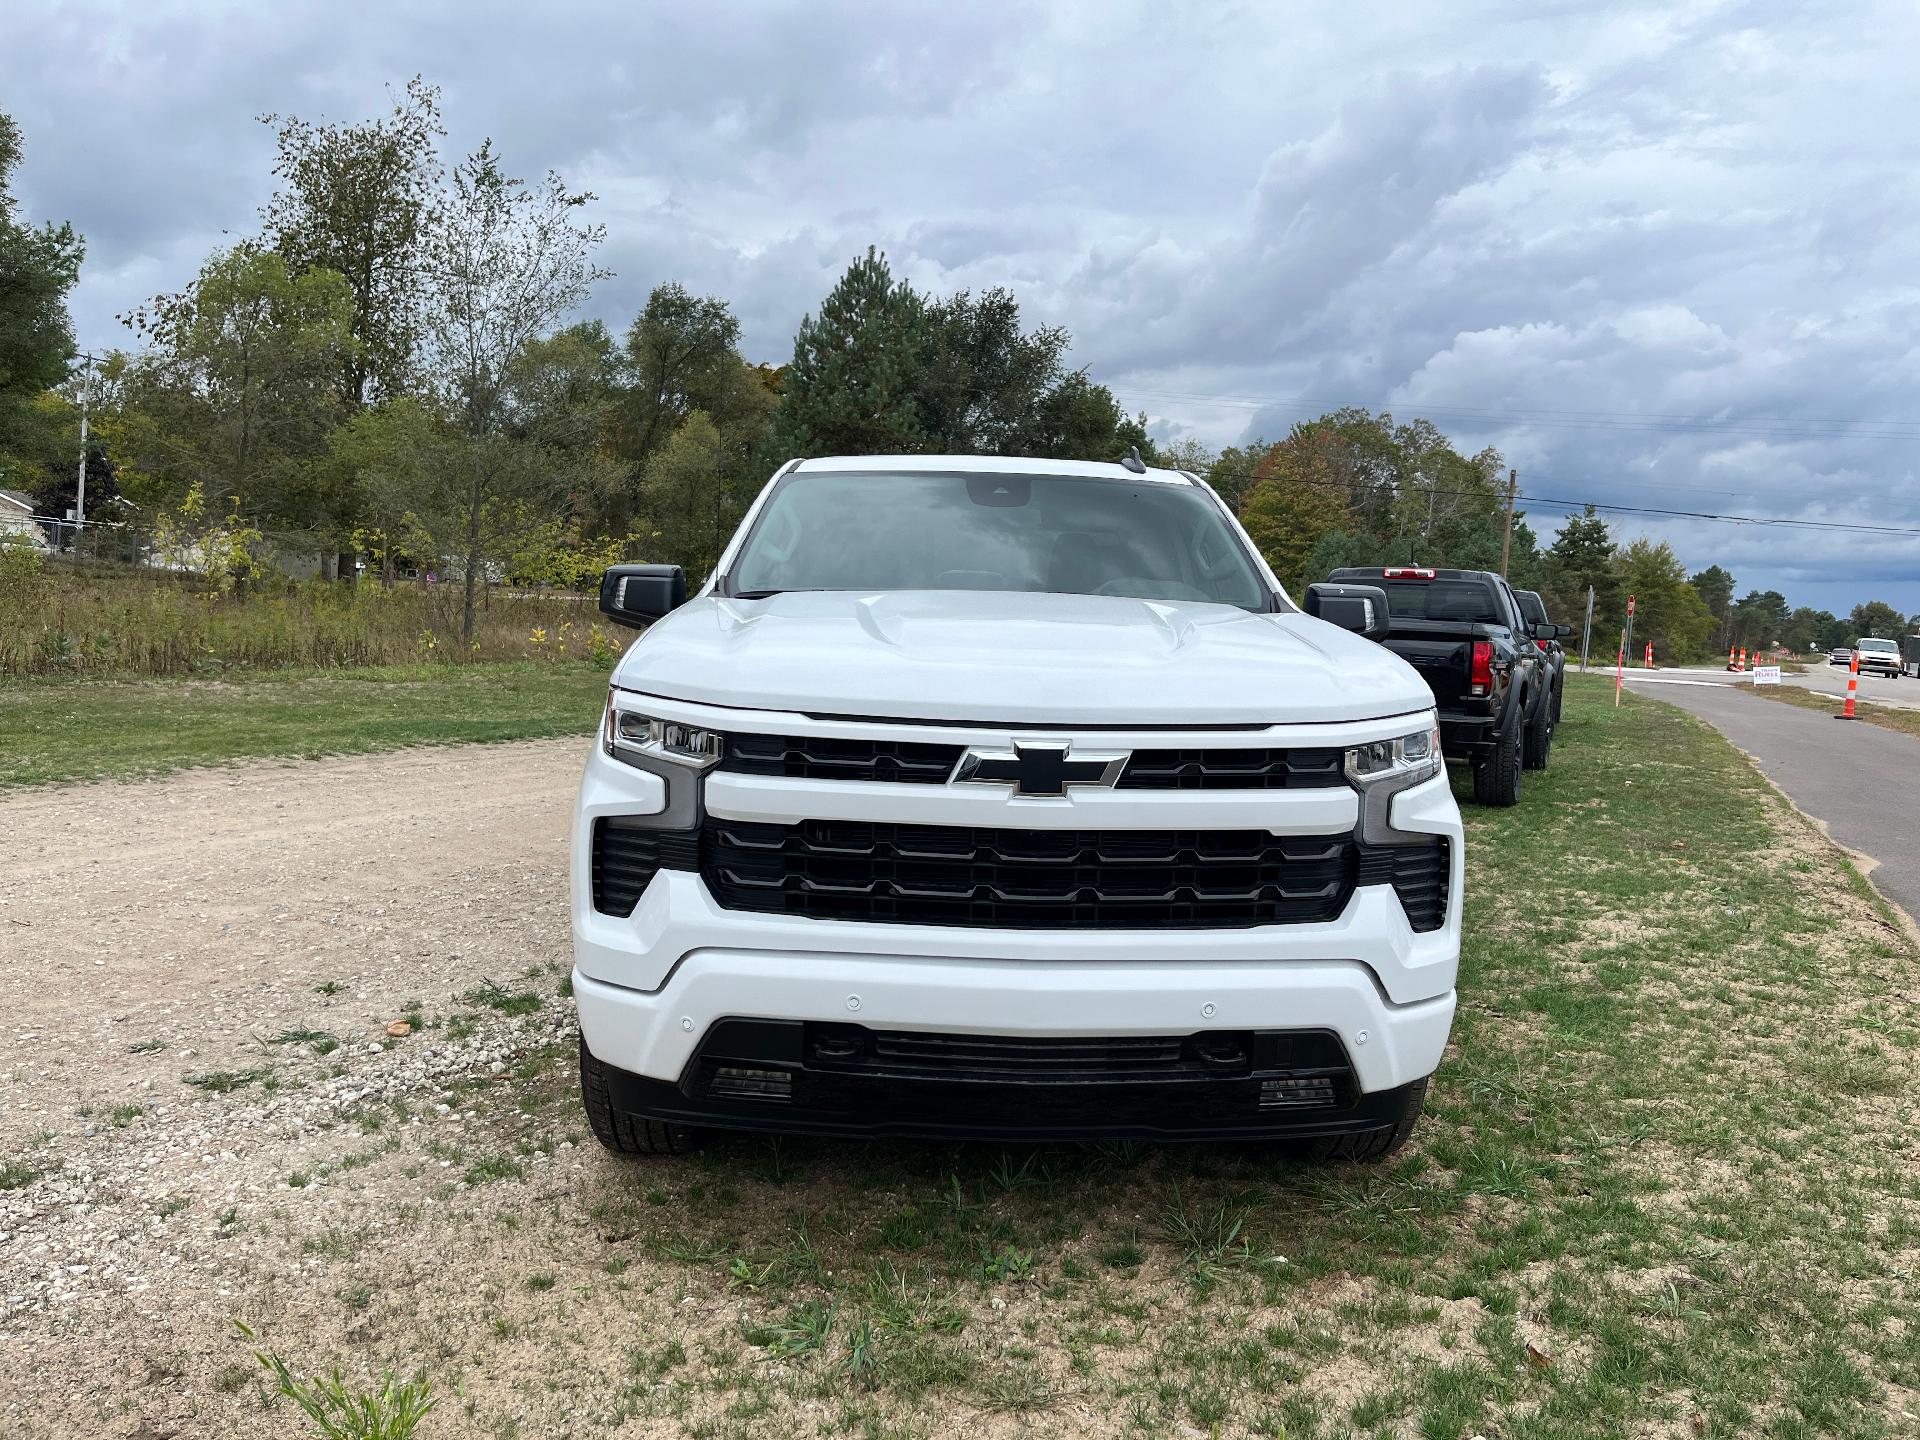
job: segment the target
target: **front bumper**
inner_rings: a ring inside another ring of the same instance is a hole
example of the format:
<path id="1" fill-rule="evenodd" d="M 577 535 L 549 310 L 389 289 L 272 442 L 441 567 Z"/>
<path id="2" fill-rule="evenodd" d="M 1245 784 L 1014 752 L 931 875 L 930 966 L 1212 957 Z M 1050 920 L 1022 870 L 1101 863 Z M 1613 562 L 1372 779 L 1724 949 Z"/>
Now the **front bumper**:
<path id="1" fill-rule="evenodd" d="M 1415 933 L 1389 885 L 1359 885 L 1334 921 L 1215 929 L 1006 929 L 836 921 L 720 908 L 695 870 L 660 869 L 628 916 L 593 909 L 588 848 L 594 818 L 660 812 L 668 802 L 656 778 L 594 751 L 576 810 L 573 889 L 574 988 L 585 1045 L 607 1067 L 618 1108 L 659 1119 L 711 1125 L 841 1134 L 1237 1136 L 1322 1133 L 1366 1128 L 1437 1067 L 1453 1020 L 1464 854 L 1460 818 L 1445 774 L 1391 797 L 1393 827 L 1450 840 L 1447 915 L 1439 929 Z M 987 1091 L 965 1087 L 976 1115 L 954 1115 L 932 1089 L 892 1083 L 872 1089 L 876 1103 L 772 1107 L 749 1100 L 716 1100 L 697 1083 L 704 1047 L 724 1023 L 743 1019 L 964 1036 L 1045 1037 L 1187 1036 L 1214 1030 L 1329 1034 L 1351 1068 L 1350 1106 L 1315 1116 L 1248 1112 L 1241 1090 L 1199 1088 L 1157 1097 L 1146 1087 L 1026 1086 L 1021 1104 L 1000 1106 Z M 1284 797 L 1301 827 L 1325 826 L 1315 808 L 1339 803 L 1349 825 L 1358 813 L 1350 790 Z M 752 791 L 738 783 L 708 791 L 711 810 L 790 803 L 777 783 Z M 1169 816 L 1200 801 L 1176 794 L 1148 799 L 1104 795 L 1085 810 L 1162 805 Z M 838 786 L 831 799 L 845 809 L 867 803 L 885 787 Z"/>

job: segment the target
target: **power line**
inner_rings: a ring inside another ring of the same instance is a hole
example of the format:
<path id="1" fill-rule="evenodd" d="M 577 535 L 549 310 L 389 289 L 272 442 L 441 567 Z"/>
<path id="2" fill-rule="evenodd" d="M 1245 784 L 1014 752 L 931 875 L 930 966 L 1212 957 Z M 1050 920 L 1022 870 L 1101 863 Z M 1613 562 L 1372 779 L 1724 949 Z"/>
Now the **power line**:
<path id="1" fill-rule="evenodd" d="M 1824 417 L 1735 419 L 1727 417 L 1670 415 L 1656 412 L 1617 412 L 1540 409 L 1500 409 L 1413 402 L 1407 408 L 1410 414 L 1451 416 L 1476 420 L 1498 420 L 1526 426 L 1652 433 L 1709 433 L 1794 439 L 1920 439 L 1920 420 L 1888 420 Z M 1236 409 L 1375 408 L 1353 400 L 1308 396 L 1259 396 L 1201 393 L 1112 383 L 1107 387 L 1117 394 Z"/>
<path id="2" fill-rule="evenodd" d="M 1920 536 L 1920 527 L 1747 515 L 1638 506 L 1550 496 L 1527 492 L 1518 494 L 1515 500 L 1545 507 L 1563 507 L 1569 512 L 1590 507 L 1599 511 L 1779 528 L 1791 528 L 1902 536 Z M 1356 491 L 1385 490 L 1392 486 L 1395 495 L 1472 499 L 1496 506 L 1502 502 L 1495 490 L 1446 490 L 1435 488 L 1404 488 L 1391 481 L 1348 480 L 1303 478 L 1295 482 L 1317 488 Z M 1247 480 L 1256 483 L 1268 477 L 1255 471 L 1231 471 L 1218 473 L 1211 478 Z"/>

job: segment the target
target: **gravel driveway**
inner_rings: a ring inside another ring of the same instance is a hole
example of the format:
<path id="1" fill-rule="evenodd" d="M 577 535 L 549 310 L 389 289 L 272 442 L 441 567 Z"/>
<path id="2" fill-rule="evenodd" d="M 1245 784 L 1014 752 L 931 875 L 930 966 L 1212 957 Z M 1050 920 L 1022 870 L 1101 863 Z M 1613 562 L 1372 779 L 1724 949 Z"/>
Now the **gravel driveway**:
<path id="1" fill-rule="evenodd" d="M 188 772 L 165 780 L 32 790 L 0 797 L 0 1431 L 15 1436 L 287 1435 L 290 1416 L 255 1399 L 257 1368 L 230 1323 L 240 1317 L 300 1366 L 381 1350 L 376 1295 L 408 1285 L 441 1317 L 443 1348 L 499 1311 L 473 1314 L 516 1246 L 482 1240 L 500 1192 L 591 1190 L 578 1171 L 606 1172 L 583 1156 L 560 1053 L 571 1045 L 564 843 L 583 742 L 566 740 Z"/>

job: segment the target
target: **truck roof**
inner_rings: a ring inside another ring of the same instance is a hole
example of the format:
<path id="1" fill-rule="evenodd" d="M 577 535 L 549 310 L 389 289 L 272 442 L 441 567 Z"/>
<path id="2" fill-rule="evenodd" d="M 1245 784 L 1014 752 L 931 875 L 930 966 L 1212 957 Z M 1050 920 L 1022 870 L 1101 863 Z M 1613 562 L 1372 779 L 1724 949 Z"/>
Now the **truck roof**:
<path id="1" fill-rule="evenodd" d="M 1382 566 L 1360 566 L 1342 567 L 1332 572 L 1335 577 L 1346 578 L 1369 577 L 1412 580 L 1432 579 L 1477 582 L 1491 582 L 1501 578 L 1494 572 L 1489 571 L 1426 566 L 1410 563 Z"/>
<path id="2" fill-rule="evenodd" d="M 803 459 L 795 463 L 789 473 L 810 472 L 909 474 L 913 473 L 1053 475 L 1189 486 L 1196 482 L 1182 471 L 1151 467 L 1142 472 L 1131 471 L 1117 461 L 1108 462 L 1000 456 L 900 454 L 891 455 L 834 456 Z"/>

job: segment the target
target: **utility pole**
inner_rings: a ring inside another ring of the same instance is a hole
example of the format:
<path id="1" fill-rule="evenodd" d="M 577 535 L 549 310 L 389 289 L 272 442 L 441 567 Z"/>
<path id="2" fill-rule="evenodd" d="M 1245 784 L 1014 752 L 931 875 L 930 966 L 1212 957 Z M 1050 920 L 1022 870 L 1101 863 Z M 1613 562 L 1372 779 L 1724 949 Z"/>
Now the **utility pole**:
<path id="1" fill-rule="evenodd" d="M 75 545 L 77 546 L 85 525 L 86 478 L 88 459 L 90 381 L 94 358 L 89 352 L 81 352 L 86 364 L 83 372 L 82 409 L 80 436 L 80 456 L 78 465 L 75 519 Z"/>
<path id="2" fill-rule="evenodd" d="M 1517 489 L 1517 469 L 1510 469 L 1506 500 L 1505 529 L 1503 539 L 1501 574 L 1503 578 L 1508 577 L 1515 498 Z"/>

